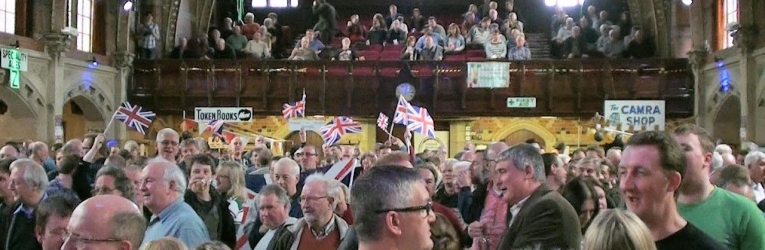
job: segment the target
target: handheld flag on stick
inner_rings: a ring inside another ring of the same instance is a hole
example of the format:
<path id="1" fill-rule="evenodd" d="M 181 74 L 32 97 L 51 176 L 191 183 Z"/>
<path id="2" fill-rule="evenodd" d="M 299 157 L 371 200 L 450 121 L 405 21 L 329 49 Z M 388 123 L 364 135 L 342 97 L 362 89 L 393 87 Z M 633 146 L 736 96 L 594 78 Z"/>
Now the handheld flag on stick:
<path id="1" fill-rule="evenodd" d="M 147 131 L 153 120 L 156 116 L 156 114 L 150 111 L 145 110 L 141 107 L 137 105 L 133 105 L 128 102 L 123 102 L 119 108 L 118 108 L 113 117 L 118 119 L 124 123 L 129 127 L 145 135 Z M 111 119 L 110 121 L 105 130 L 107 130 L 111 124 Z"/>
<path id="2" fill-rule="evenodd" d="M 223 130 L 223 124 L 226 123 L 222 120 L 213 120 L 208 123 L 207 128 L 208 129 L 214 134 L 222 134 Z"/>
<path id="3" fill-rule="evenodd" d="M 341 137 L 347 133 L 360 133 L 362 129 L 361 125 L 348 117 L 343 116 L 339 116 L 331 120 L 325 125 L 321 129 L 321 133 L 324 139 L 325 145 L 333 145 L 340 141 Z"/>
<path id="4" fill-rule="evenodd" d="M 305 91 L 304 89 L 303 95 L 301 101 L 295 102 L 294 104 L 286 103 L 282 106 L 284 107 L 283 112 L 283 116 L 285 119 L 289 119 L 299 117 L 305 117 L 305 113 L 306 97 Z"/>
<path id="5" fill-rule="evenodd" d="M 422 107 L 412 106 L 412 110 L 407 113 L 407 129 L 411 131 L 416 132 L 431 138 L 435 138 L 434 122 L 432 118 L 429 114 L 426 108 Z"/>
<path id="6" fill-rule="evenodd" d="M 378 117 L 377 122 L 377 126 L 387 133 L 390 134 L 390 133 L 387 129 L 388 125 L 388 121 L 389 117 L 388 117 L 381 112 Z"/>

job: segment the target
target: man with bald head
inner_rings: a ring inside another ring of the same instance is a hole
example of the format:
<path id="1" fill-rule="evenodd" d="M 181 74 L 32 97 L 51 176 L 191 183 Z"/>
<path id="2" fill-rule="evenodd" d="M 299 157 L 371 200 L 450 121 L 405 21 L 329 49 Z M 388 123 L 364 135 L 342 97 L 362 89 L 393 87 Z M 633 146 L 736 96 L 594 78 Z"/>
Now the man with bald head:
<path id="1" fill-rule="evenodd" d="M 204 223 L 193 209 L 182 200 L 187 186 L 187 182 L 184 174 L 178 166 L 173 163 L 159 159 L 155 159 L 142 170 L 140 190 L 143 195 L 143 204 L 153 215 L 149 223 L 141 245 L 143 246 L 154 240 L 167 236 L 171 236 L 180 239 L 188 248 L 193 249 L 205 242 L 209 241 L 209 234 Z"/>
<path id="2" fill-rule="evenodd" d="M 12 158 L 17 158 L 19 157 L 19 153 L 18 149 L 11 145 L 6 145 L 1 148 L 0 149 L 0 161 L 1 159 Z"/>
<path id="3" fill-rule="evenodd" d="M 180 137 L 178 133 L 174 130 L 170 128 L 164 128 L 158 132 L 156 138 L 156 142 L 157 158 L 161 158 L 173 163 L 176 163 L 176 157 L 179 151 L 179 143 Z"/>
<path id="4" fill-rule="evenodd" d="M 69 220 L 64 238 L 63 250 L 76 250 L 90 249 L 109 250 L 113 249 L 126 250 L 137 250 L 142 242 L 146 228 L 146 222 L 137 206 L 132 201 L 116 195 L 101 195 L 92 197 L 76 207 Z"/>

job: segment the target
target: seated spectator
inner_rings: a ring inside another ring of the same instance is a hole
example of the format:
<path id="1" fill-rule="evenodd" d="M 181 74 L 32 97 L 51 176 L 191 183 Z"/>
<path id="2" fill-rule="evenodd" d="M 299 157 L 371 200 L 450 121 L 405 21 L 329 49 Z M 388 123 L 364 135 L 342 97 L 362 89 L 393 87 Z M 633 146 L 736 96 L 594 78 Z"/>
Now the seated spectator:
<path id="1" fill-rule="evenodd" d="M 558 37 L 558 31 L 565 26 L 567 26 L 568 21 L 569 17 L 565 12 L 562 7 L 558 6 L 556 6 L 556 14 L 552 16 L 551 27 L 551 37 Z M 573 23 L 573 18 L 572 21 Z"/>
<path id="2" fill-rule="evenodd" d="M 406 35 L 406 31 L 402 30 L 400 26 L 401 25 L 400 21 L 396 20 L 394 20 L 391 25 L 390 29 L 388 31 L 386 40 L 387 44 L 397 44 L 405 39 Z"/>
<path id="3" fill-rule="evenodd" d="M 359 59 L 356 54 L 354 50 L 350 48 L 351 42 L 351 41 L 348 37 L 344 37 L 341 42 L 342 46 L 336 57 L 333 57 L 332 60 L 345 61 L 351 61 Z"/>
<path id="4" fill-rule="evenodd" d="M 619 35 L 620 39 L 625 37 L 625 36 L 629 35 L 628 33 L 630 32 L 633 26 L 631 20 L 630 15 L 628 11 L 625 11 L 621 13 L 620 19 L 617 23 L 617 26 L 620 28 L 621 32 Z"/>
<path id="5" fill-rule="evenodd" d="M 300 40 L 300 48 L 294 49 L 288 60 L 319 60 L 318 56 L 316 52 L 310 49 L 310 39 L 305 37 Z"/>
<path id="6" fill-rule="evenodd" d="M 646 38 L 643 31 L 638 28 L 634 34 L 634 39 L 627 45 L 625 53 L 625 57 L 630 58 L 648 58 L 653 56 L 656 49 L 651 39 Z"/>
<path id="7" fill-rule="evenodd" d="M 516 38 L 523 35 L 521 31 L 517 29 L 511 29 L 507 34 L 507 44 L 508 48 L 511 48 L 516 46 Z M 529 47 L 527 46 L 529 45 L 524 43 L 524 46 Z"/>
<path id="8" fill-rule="evenodd" d="M 516 40 L 516 46 L 510 48 L 510 49 L 508 53 L 508 59 L 511 60 L 530 60 L 531 58 L 531 53 L 530 49 L 526 46 L 525 39 L 524 35 L 520 35 L 515 38 Z"/>
<path id="9" fill-rule="evenodd" d="M 625 48 L 624 43 L 620 37 L 620 31 L 617 26 L 617 28 L 613 29 L 609 32 L 609 36 L 608 41 L 604 44 L 602 53 L 609 58 L 621 58 L 624 52 Z"/>
<path id="10" fill-rule="evenodd" d="M 419 52 L 420 56 L 419 60 L 428 60 L 428 61 L 432 60 L 439 61 L 443 59 L 443 47 L 435 43 L 433 36 L 424 36 L 425 39 L 424 46 Z"/>
<path id="11" fill-rule="evenodd" d="M 505 20 L 506 23 L 508 23 L 508 27 L 511 29 L 517 29 L 523 32 L 523 22 L 519 21 L 515 12 L 512 12 L 508 14 L 508 19 Z"/>
<path id="12" fill-rule="evenodd" d="M 367 28 L 363 25 L 359 23 L 359 16 L 355 14 L 353 15 L 352 15 L 347 25 L 347 32 L 350 39 L 350 40 L 354 42 L 367 40 L 366 39 L 367 33 Z"/>
<path id="13" fill-rule="evenodd" d="M 479 44 L 483 45 L 489 41 L 491 37 L 491 34 L 489 29 L 490 23 L 490 18 L 485 18 L 481 20 L 480 25 L 475 25 L 470 31 L 467 40 L 467 44 Z"/>
<path id="14" fill-rule="evenodd" d="M 208 44 L 213 47 L 217 46 L 219 40 L 222 40 L 220 31 L 218 29 L 214 28 L 209 31 L 208 42 Z M 212 48 L 208 50 L 208 54 L 210 52 L 215 48 Z"/>
<path id="15" fill-rule="evenodd" d="M 422 31 L 425 26 L 427 21 L 426 20 L 421 14 L 420 10 L 418 8 L 414 8 L 412 17 L 410 18 L 410 22 L 409 27 L 411 28 L 411 32 L 413 32 Z"/>
<path id="16" fill-rule="evenodd" d="M 229 46 L 227 45 L 225 40 L 221 39 L 217 39 L 217 46 L 214 48 L 213 59 L 220 59 L 235 60 L 236 58 L 236 54 L 234 50 Z"/>
<path id="17" fill-rule="evenodd" d="M 441 36 L 439 37 L 446 37 L 446 33 L 444 27 L 439 24 L 436 22 L 436 18 L 434 16 L 430 16 L 428 19 L 427 26 L 428 27 L 432 29 L 432 32 L 437 34 Z"/>
<path id="18" fill-rule="evenodd" d="M 271 58 L 271 45 L 263 41 L 263 33 L 257 31 L 254 35 L 252 40 L 248 42 L 245 48 L 244 47 L 244 52 L 247 56 L 262 60 Z"/>
<path id="19" fill-rule="evenodd" d="M 491 9 L 490 11 L 489 9 L 489 13 L 488 17 L 491 19 L 491 23 L 501 26 L 504 21 L 500 18 L 499 19 L 497 10 L 493 9 Z"/>
<path id="20" fill-rule="evenodd" d="M 567 18 L 565 22 L 565 26 L 561 27 L 557 32 L 557 35 L 552 38 L 551 53 L 556 57 L 565 57 L 564 49 L 564 45 L 567 39 L 571 36 L 574 25 L 574 21 L 573 18 Z"/>
<path id="21" fill-rule="evenodd" d="M 234 50 L 237 54 L 241 54 L 243 49 L 244 49 L 248 42 L 248 38 L 243 35 L 241 31 L 241 27 L 237 26 L 233 27 L 233 34 L 229 35 L 225 40 L 226 40 L 226 44 Z"/>
<path id="22" fill-rule="evenodd" d="M 588 53 L 587 44 L 586 40 L 581 36 L 581 32 L 580 27 L 576 26 L 572 30 L 572 35 L 565 41 L 564 48 L 565 54 L 567 59 L 578 58 L 585 58 L 589 57 Z"/>
<path id="23" fill-rule="evenodd" d="M 402 51 L 402 60 L 407 61 L 411 61 L 416 60 L 419 56 L 419 52 L 416 48 L 416 38 L 413 36 L 409 36 L 406 41 L 404 49 Z"/>
<path id="24" fill-rule="evenodd" d="M 505 58 L 507 54 L 507 47 L 505 43 L 502 35 L 498 33 L 494 33 L 489 43 L 485 44 L 484 49 L 485 47 L 486 57 L 488 59 L 498 59 Z"/>
<path id="25" fill-rule="evenodd" d="M 579 27 L 580 27 L 581 36 L 584 38 L 588 45 L 588 50 L 594 50 L 596 49 L 595 44 L 597 41 L 599 36 L 597 31 L 593 28 L 591 27 L 587 18 L 584 17 L 580 19 L 580 23 Z"/>
<path id="26" fill-rule="evenodd" d="M 445 44 L 444 40 L 444 36 L 439 35 L 439 34 L 432 31 L 434 30 L 430 27 L 426 27 L 423 33 L 423 36 L 418 39 L 416 45 L 416 49 L 421 50 L 425 45 L 425 38 L 428 37 L 432 37 L 433 39 L 435 44 L 442 45 L 440 44 Z"/>
<path id="27" fill-rule="evenodd" d="M 222 28 L 220 29 L 221 33 L 221 37 L 224 39 L 226 39 L 234 33 L 233 28 L 233 20 L 230 18 L 226 17 L 224 20 L 224 24 Z"/>
<path id="28" fill-rule="evenodd" d="M 445 53 L 449 54 L 450 53 L 457 53 L 462 51 L 465 47 L 465 39 L 461 34 L 459 26 L 454 23 L 450 23 L 448 33 L 446 41 Z"/>
<path id="29" fill-rule="evenodd" d="M 179 41 L 178 45 L 175 47 L 171 53 L 170 58 L 175 59 L 183 59 L 184 55 L 188 48 L 188 42 L 186 38 L 181 38 Z"/>
<path id="30" fill-rule="evenodd" d="M 612 209 L 601 212 L 593 221 L 590 227 L 585 234 L 582 245 L 582 249 L 630 249 L 655 250 L 656 246 L 651 233 L 645 224 L 634 213 L 627 210 L 617 209 Z"/>
<path id="31" fill-rule="evenodd" d="M 596 42 L 595 50 L 602 52 L 604 51 L 604 47 L 609 41 L 609 33 L 611 29 L 611 26 L 604 24 L 600 25 L 599 29 L 600 33 L 600 36 Z"/>
<path id="32" fill-rule="evenodd" d="M 469 12 L 464 15 L 464 19 L 461 25 L 461 29 L 463 37 L 467 37 L 469 33 L 475 25 L 476 23 L 475 19 L 475 15 L 471 12 Z"/>
<path id="33" fill-rule="evenodd" d="M 254 22 L 254 14 L 250 13 L 247 13 L 244 18 L 244 23 L 241 28 L 241 30 L 242 34 L 246 37 L 252 37 L 256 32 L 260 31 L 260 26 L 258 23 Z"/>
<path id="34" fill-rule="evenodd" d="M 587 18 L 591 27 L 596 28 L 600 26 L 601 25 L 603 25 L 598 22 L 599 20 L 599 16 L 598 16 L 596 7 L 592 5 L 591 5 L 587 7 L 587 12 L 583 17 L 583 18 Z"/>
<path id="35" fill-rule="evenodd" d="M 408 32 L 409 32 L 408 25 L 407 25 L 403 16 L 398 16 L 397 20 L 399 21 L 400 25 L 400 29 L 404 31 L 405 37 Z"/>
<path id="36" fill-rule="evenodd" d="M 385 21 L 386 27 L 391 27 L 393 22 L 393 21 L 397 20 L 400 15 L 401 17 L 401 14 L 397 12 L 397 7 L 395 4 L 391 4 L 389 7 L 389 16 L 385 17 Z"/>
<path id="37" fill-rule="evenodd" d="M 387 37 L 388 32 L 384 25 L 383 21 L 379 20 L 381 19 L 376 16 L 372 22 L 372 26 L 367 34 L 367 44 L 370 45 L 376 45 L 374 44 L 380 45 L 384 44 Z"/>
<path id="38" fill-rule="evenodd" d="M 613 24 L 608 18 L 608 12 L 604 10 L 603 10 L 599 12 L 599 18 L 597 23 L 598 25 L 603 24 L 613 25 Z"/>
<path id="39" fill-rule="evenodd" d="M 325 48 L 325 45 L 318 39 L 316 39 L 317 35 L 314 31 L 313 29 L 307 29 L 304 37 L 307 37 L 308 39 L 309 44 L 307 48 L 313 51 L 318 54 L 319 53 Z M 295 44 L 295 49 L 302 47 L 302 40 Z"/>

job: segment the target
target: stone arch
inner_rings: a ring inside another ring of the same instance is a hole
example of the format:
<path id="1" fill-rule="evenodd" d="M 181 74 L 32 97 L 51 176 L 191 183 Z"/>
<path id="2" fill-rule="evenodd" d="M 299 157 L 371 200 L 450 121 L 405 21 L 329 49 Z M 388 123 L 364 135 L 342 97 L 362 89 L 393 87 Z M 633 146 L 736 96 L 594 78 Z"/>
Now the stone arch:
<path id="1" fill-rule="evenodd" d="M 712 127 L 713 137 L 723 140 L 727 144 L 740 144 L 741 112 L 741 103 L 740 98 L 736 95 L 727 95 L 721 102 L 717 109 L 713 119 L 713 125 Z"/>
<path id="2" fill-rule="evenodd" d="M 504 141 L 505 138 L 514 133 L 520 131 L 525 130 L 533 133 L 537 135 L 542 139 L 545 146 L 550 148 L 556 143 L 557 139 L 554 134 L 547 129 L 543 126 L 537 123 L 532 121 L 522 120 L 516 120 L 518 121 L 513 121 L 511 125 L 504 128 L 496 133 L 492 139 L 492 141 Z"/>
<path id="3" fill-rule="evenodd" d="M 7 109 L 4 117 L 0 118 L 0 127 L 14 128 L 16 129 L 2 131 L 0 138 L 13 139 L 37 139 L 46 140 L 47 128 L 47 119 L 46 106 L 39 92 L 34 85 L 34 80 L 29 78 L 22 73 L 21 76 L 21 85 L 19 89 L 12 89 L 6 84 L 1 84 L 0 89 L 0 100 L 5 104 Z M 0 73 L 0 77 L 6 78 L 8 77 Z"/>
<path id="4" fill-rule="evenodd" d="M 67 91 L 65 91 L 64 104 L 68 101 L 73 101 L 83 109 L 83 112 L 87 120 L 94 121 L 102 120 L 107 121 L 110 119 L 115 109 L 115 106 L 111 104 L 104 91 L 96 87 L 96 84 L 84 80 L 82 83 L 76 85 Z"/>

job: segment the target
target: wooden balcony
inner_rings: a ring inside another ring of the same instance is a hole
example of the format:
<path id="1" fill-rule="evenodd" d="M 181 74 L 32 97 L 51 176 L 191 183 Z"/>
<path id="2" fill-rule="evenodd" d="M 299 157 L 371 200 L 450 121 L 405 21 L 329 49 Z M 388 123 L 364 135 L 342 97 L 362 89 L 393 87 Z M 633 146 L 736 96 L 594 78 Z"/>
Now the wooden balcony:
<path id="1" fill-rule="evenodd" d="M 694 106 L 693 78 L 686 59 L 613 60 L 589 59 L 585 60 L 546 60 L 512 61 L 508 69 L 511 75 L 511 85 L 507 88 L 492 89 L 466 88 L 466 61 L 427 62 L 373 61 L 338 62 L 324 61 L 305 62 L 297 61 L 258 61 L 250 60 L 228 61 L 186 60 L 135 60 L 133 80 L 128 90 L 129 100 L 159 114 L 179 114 L 184 110 L 190 112 L 196 107 L 234 107 L 239 106 L 252 107 L 255 115 L 281 115 L 283 103 L 299 100 L 304 89 L 307 95 L 307 115 L 344 115 L 360 117 L 376 117 L 379 112 L 392 113 L 396 104 L 395 88 L 401 83 L 409 82 L 418 90 L 412 104 L 426 107 L 434 118 L 447 118 L 473 116 L 591 116 L 596 112 L 603 112 L 603 102 L 607 99 L 634 100 L 665 99 L 668 118 L 692 117 Z M 537 97 L 537 107 L 522 109 L 505 107 L 507 97 Z"/>

